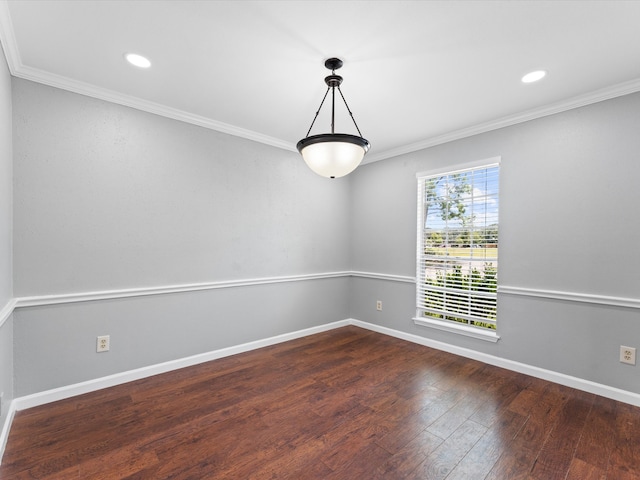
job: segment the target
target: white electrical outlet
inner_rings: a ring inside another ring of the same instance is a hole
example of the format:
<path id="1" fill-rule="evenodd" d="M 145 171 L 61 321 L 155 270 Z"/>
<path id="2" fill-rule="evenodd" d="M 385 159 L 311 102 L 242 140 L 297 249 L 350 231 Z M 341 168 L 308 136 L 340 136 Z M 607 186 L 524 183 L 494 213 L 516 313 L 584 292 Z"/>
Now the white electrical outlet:
<path id="1" fill-rule="evenodd" d="M 376 305 L 377 312 L 378 311 L 382 311 L 383 307 L 382 309 L 382 302 L 381 300 L 377 300 Z"/>
<path id="2" fill-rule="evenodd" d="M 99 353 L 104 352 L 108 352 L 110 348 L 110 337 L 109 335 L 105 335 L 103 336 L 98 336 L 97 338 L 97 342 L 96 351 Z"/>
<path id="3" fill-rule="evenodd" d="M 632 365 L 636 365 L 636 348 L 624 346 L 620 346 L 620 362 Z"/>

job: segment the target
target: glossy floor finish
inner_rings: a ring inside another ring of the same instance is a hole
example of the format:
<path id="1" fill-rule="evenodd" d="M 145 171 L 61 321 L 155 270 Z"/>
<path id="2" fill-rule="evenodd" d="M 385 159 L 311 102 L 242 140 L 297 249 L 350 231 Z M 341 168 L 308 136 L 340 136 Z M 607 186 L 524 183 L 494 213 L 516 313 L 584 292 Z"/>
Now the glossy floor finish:
<path id="1" fill-rule="evenodd" d="M 57 402 L 17 413 L 0 470 L 0 479 L 210 479 L 489 479 L 640 479 L 640 409 L 625 404 L 354 327 L 346 327 Z"/>

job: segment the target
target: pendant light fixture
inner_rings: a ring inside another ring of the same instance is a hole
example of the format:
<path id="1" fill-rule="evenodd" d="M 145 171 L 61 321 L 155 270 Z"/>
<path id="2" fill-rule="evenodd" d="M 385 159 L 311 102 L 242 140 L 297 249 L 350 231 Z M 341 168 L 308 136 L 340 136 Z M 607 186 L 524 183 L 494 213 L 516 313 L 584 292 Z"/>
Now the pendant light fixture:
<path id="1" fill-rule="evenodd" d="M 334 72 L 344 64 L 339 58 L 331 58 L 325 61 L 325 67 L 333 72 L 324 79 L 328 87 L 305 138 L 297 142 L 297 148 L 309 168 L 319 175 L 329 178 L 335 178 L 345 176 L 357 168 L 370 147 L 369 141 L 363 138 L 352 114 L 340 89 L 343 78 Z M 335 93 L 337 89 L 354 124 L 360 136 L 339 133 L 335 133 Z M 331 133 L 309 136 L 310 133 L 330 90 L 332 94 L 331 127 Z"/>

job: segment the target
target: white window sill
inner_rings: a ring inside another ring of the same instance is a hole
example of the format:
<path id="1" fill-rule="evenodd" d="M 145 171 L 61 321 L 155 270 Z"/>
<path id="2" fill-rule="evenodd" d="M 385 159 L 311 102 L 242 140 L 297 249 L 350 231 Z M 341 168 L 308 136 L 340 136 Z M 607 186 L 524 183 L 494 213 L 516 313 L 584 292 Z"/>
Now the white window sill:
<path id="1" fill-rule="evenodd" d="M 458 334 L 467 336 L 491 342 L 497 342 L 500 338 L 496 331 L 482 329 L 469 326 L 462 324 L 458 325 L 452 322 L 437 320 L 438 319 L 422 318 L 413 318 L 415 324 L 418 325 Z"/>

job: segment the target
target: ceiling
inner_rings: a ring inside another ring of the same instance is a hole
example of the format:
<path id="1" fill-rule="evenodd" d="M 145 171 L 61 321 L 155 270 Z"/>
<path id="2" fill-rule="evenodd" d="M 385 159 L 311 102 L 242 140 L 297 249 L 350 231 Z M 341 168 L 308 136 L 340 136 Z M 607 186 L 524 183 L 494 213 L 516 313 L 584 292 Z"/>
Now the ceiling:
<path id="1" fill-rule="evenodd" d="M 366 160 L 373 161 L 640 90 L 640 1 L 310 1 L 70 0 L 0 0 L 0 37 L 13 75 L 200 125 L 294 151 L 296 142 L 304 137 L 326 89 L 324 59 L 335 56 L 344 60 L 342 91 L 363 134 L 372 146 Z M 153 66 L 145 70 L 130 66 L 123 58 L 128 51 L 148 56 Z M 356 133 L 345 111 L 337 102 L 336 132 Z M 549 72 L 539 83 L 523 84 L 519 79 L 527 72 L 541 68 Z M 329 105 L 325 105 L 312 134 L 329 131 Z"/>

